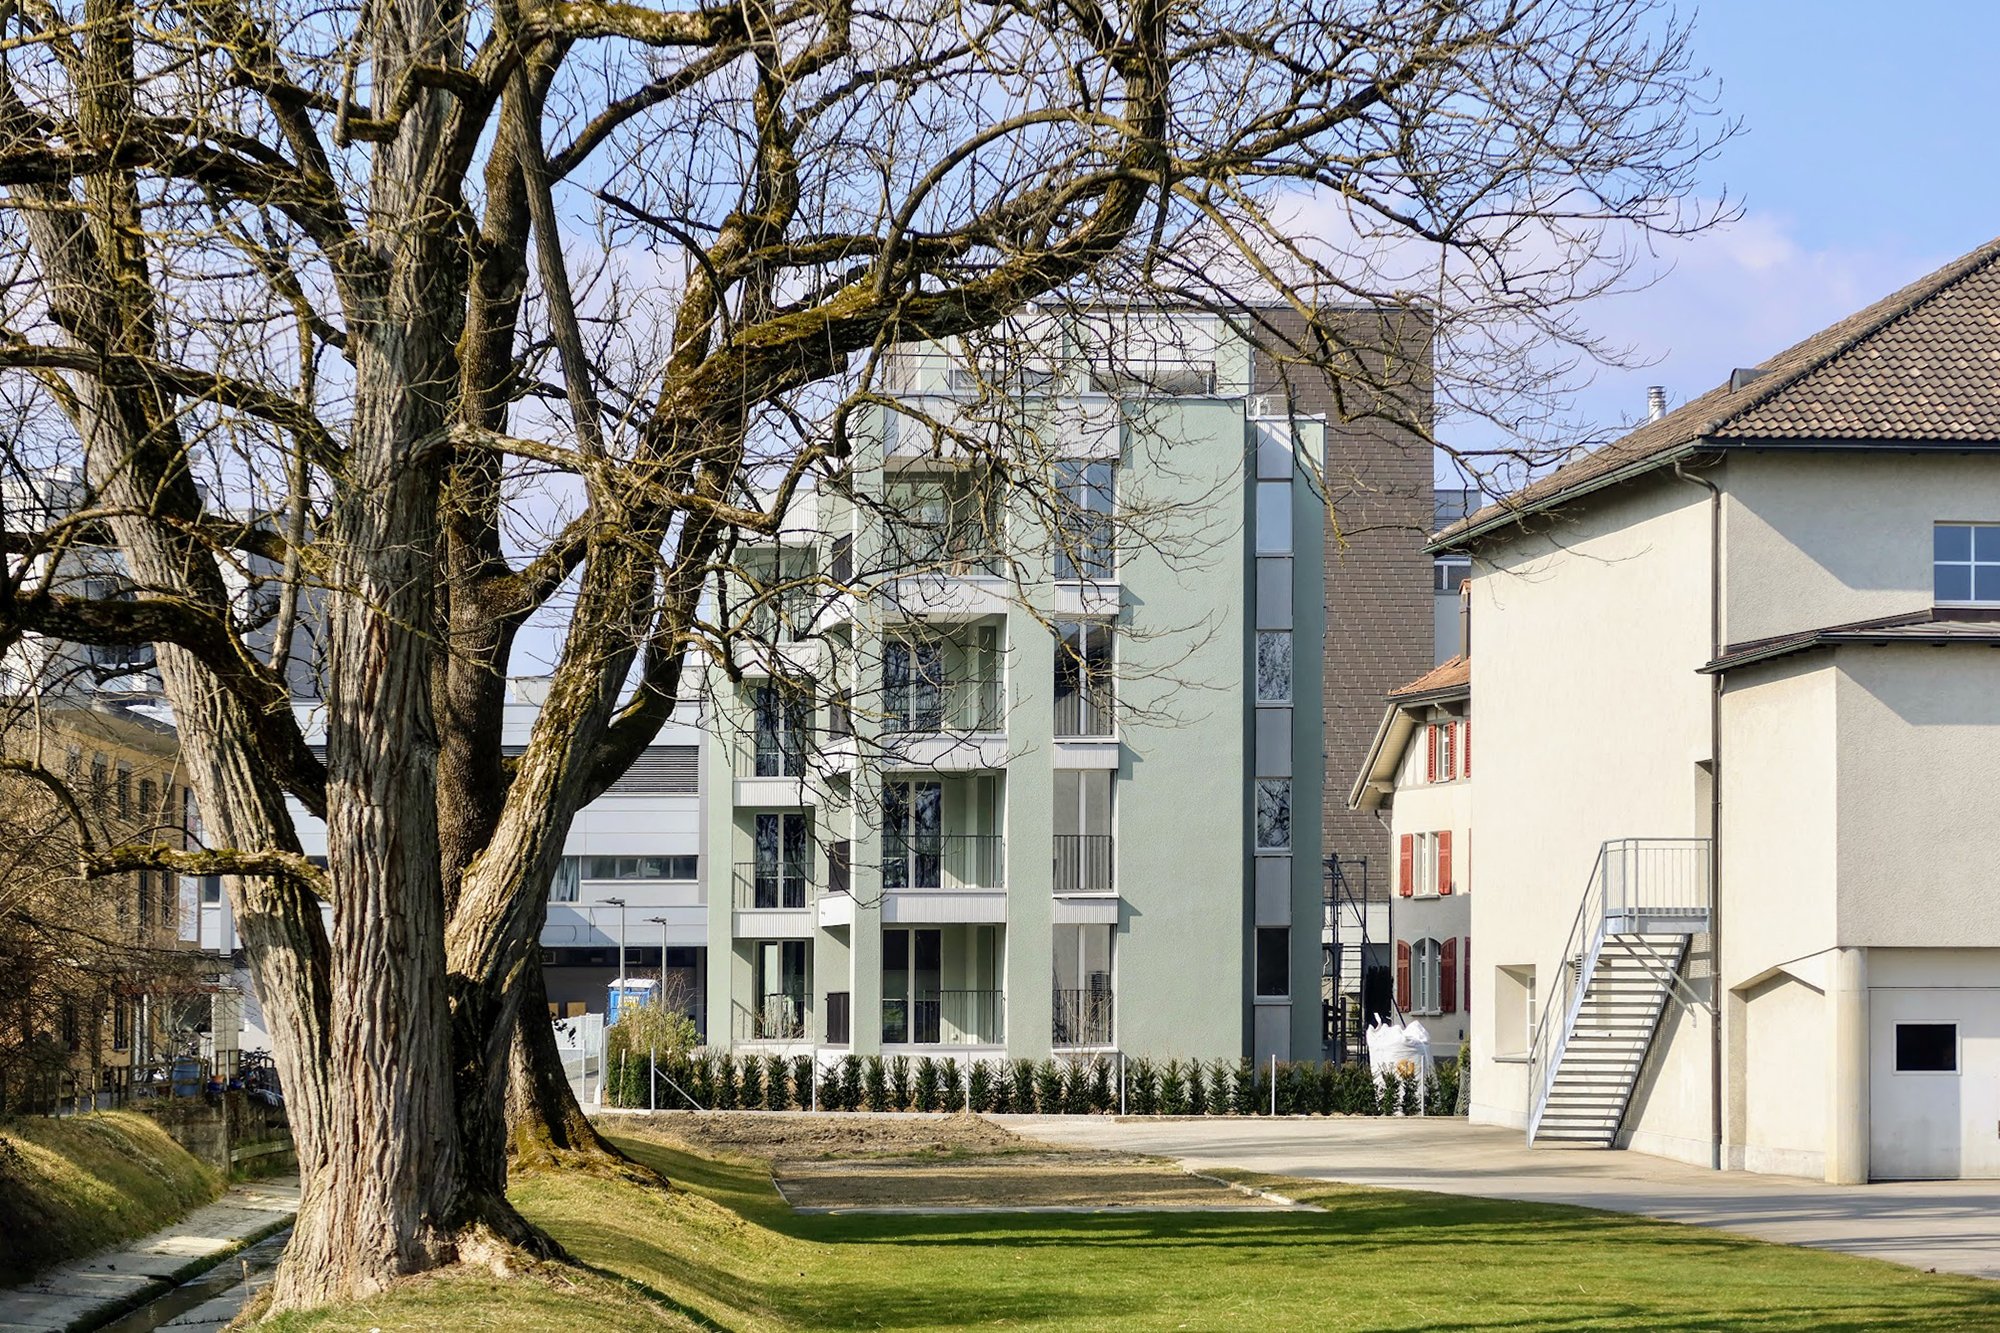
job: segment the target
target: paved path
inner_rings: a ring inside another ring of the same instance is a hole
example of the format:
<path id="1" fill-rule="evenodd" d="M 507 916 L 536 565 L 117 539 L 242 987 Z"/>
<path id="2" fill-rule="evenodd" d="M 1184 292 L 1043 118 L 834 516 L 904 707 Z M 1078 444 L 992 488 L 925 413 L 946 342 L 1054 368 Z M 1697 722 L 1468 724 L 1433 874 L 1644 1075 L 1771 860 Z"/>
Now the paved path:
<path id="1" fill-rule="evenodd" d="M 2000 1181 L 1882 1183 L 1845 1188 L 1797 1178 L 1713 1171 L 1628 1151 L 1527 1149 L 1519 1132 L 1445 1119 L 1160 1120 L 994 1116 L 1014 1131 L 1039 1140 L 1170 1156 L 1193 1168 L 1222 1167 L 1367 1185 L 1584 1206 L 1695 1224 L 1778 1242 L 1836 1250 L 1922 1268 L 2000 1279 Z"/>
<path id="2" fill-rule="evenodd" d="M 92 1326 L 139 1302 L 161 1295 L 192 1271 L 289 1222 L 299 1203 L 297 1178 L 282 1178 L 235 1186 L 215 1202 L 198 1209 L 178 1223 L 148 1237 L 46 1270 L 23 1286 L 0 1291 L 0 1333 L 61 1330 L 84 1322 Z"/>

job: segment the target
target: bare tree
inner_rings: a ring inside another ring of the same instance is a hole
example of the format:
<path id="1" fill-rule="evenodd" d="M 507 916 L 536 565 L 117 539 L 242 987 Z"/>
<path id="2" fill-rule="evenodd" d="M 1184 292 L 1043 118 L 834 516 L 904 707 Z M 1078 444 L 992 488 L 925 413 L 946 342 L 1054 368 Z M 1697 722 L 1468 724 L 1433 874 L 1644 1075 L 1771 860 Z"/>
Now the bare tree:
<path id="1" fill-rule="evenodd" d="M 74 466 L 82 493 L 61 515 L 5 514 L 0 650 L 29 638 L 153 646 L 207 830 L 203 849 L 103 846 L 85 857 L 93 874 L 151 866 L 224 874 L 278 1049 L 305 1185 L 297 1232 L 273 1286 L 275 1311 L 370 1293 L 402 1274 L 547 1246 L 504 1200 L 510 1063 L 520 1132 L 552 1148 L 600 1149 L 540 1047 L 535 942 L 571 816 L 629 766 L 680 700 L 689 653 L 725 656 L 737 630 L 702 616 L 704 593 L 743 537 L 774 533 L 801 486 L 836 483 L 892 347 L 915 340 L 1001 343 L 1029 310 L 1191 304 L 1254 328 L 1270 302 L 1308 319 L 1299 357 L 1361 381 L 1386 363 L 1317 312 L 1340 303 L 1419 310 L 1435 323 L 1439 386 L 1473 409 L 1535 397 L 1550 346 L 1588 349 L 1573 303 L 1615 281 L 1634 235 L 1703 225 L 1680 206 L 1711 143 L 1685 30 L 1648 0 L 1206 0 L 856 7 L 847 0 L 749 0 L 665 11 L 625 2 L 382 0 L 252 8 L 240 0 L 29 0 L 0 12 L 0 366 L 15 427 L 3 462 L 20 479 Z M 545 707 L 517 758 L 498 744 L 504 677 L 519 634 L 539 614 L 561 626 Z M 92 539 L 116 543 L 127 575 L 110 596 L 44 577 L 52 555 Z M 307 744 L 290 695 L 304 672 L 324 689 L 325 759 Z M 327 866 L 304 858 L 289 801 L 327 824 Z M 312 660 L 292 660 L 310 621 Z"/>

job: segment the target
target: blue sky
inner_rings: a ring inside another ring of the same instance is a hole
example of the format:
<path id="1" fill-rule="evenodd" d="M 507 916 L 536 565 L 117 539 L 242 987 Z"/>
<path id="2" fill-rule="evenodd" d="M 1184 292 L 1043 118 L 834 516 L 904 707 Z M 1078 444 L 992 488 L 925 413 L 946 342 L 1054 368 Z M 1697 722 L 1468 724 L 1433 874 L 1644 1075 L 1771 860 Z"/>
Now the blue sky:
<path id="1" fill-rule="evenodd" d="M 1695 51 L 1719 79 L 1719 110 L 1743 122 L 1743 131 L 1704 169 L 1703 195 L 1727 193 L 1745 207 L 1741 222 L 1669 250 L 1670 270 L 1648 289 L 1601 301 L 1584 315 L 1592 328 L 1654 360 L 1646 369 L 1602 371 L 1577 400 L 1579 414 L 1608 427 L 1642 414 L 1647 384 L 1665 385 L 1674 404 L 1713 387 L 1736 365 L 1749 365 L 2000 233 L 2000 157 L 1993 123 L 2000 35 L 2000 2 L 1986 1 L 1726 0 L 1695 12 Z"/>

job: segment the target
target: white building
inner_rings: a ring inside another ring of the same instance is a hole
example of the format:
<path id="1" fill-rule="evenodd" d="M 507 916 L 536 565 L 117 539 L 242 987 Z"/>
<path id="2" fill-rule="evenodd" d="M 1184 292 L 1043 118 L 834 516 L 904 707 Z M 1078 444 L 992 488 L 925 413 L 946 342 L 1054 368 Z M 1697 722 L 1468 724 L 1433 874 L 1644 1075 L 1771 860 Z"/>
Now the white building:
<path id="1" fill-rule="evenodd" d="M 2000 1176 L 2000 901 L 1990 840 L 2000 814 L 2000 428 L 2000 242 L 1993 243 L 1446 530 L 1434 544 L 1473 556 L 1472 638 L 1479 645 L 1480 777 L 1471 802 L 1478 843 L 1472 1117 L 1526 1128 L 1533 1139 L 1625 1146 L 1702 1163 L 1845 1180 Z"/>

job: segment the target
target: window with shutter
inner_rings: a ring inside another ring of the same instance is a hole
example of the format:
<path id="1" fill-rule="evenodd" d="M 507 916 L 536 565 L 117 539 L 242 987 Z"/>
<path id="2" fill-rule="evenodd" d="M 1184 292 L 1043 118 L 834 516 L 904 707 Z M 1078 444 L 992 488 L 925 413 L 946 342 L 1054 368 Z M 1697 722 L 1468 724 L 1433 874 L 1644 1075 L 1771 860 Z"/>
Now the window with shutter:
<path id="1" fill-rule="evenodd" d="M 1407 941 L 1398 941 L 1396 945 L 1395 962 L 1395 1002 L 1399 1012 L 1408 1013 L 1410 1009 L 1410 946 Z"/>
<path id="2" fill-rule="evenodd" d="M 1469 718 L 1462 725 L 1463 729 L 1462 744 L 1462 764 L 1464 776 L 1468 778 L 1472 775 L 1472 755 L 1471 726 Z"/>
<path id="3" fill-rule="evenodd" d="M 1456 938 L 1447 938 L 1442 943 L 1439 970 L 1439 1013 L 1449 1014 L 1457 1010 L 1457 955 L 1458 951 Z"/>
<path id="4" fill-rule="evenodd" d="M 1464 1001 L 1463 1008 L 1464 1012 L 1469 1015 L 1473 987 L 1472 982 L 1471 937 L 1464 937 L 1461 958 L 1462 976 Z"/>
<path id="5" fill-rule="evenodd" d="M 1453 833 L 1449 830 L 1442 830 L 1437 835 L 1437 872 L 1436 891 L 1441 895 L 1449 895 L 1454 891 L 1453 870 Z"/>
<path id="6" fill-rule="evenodd" d="M 1412 896 L 1414 881 L 1414 835 L 1404 834 L 1400 838 L 1399 853 L 1398 892 L 1400 896 Z"/>
<path id="7" fill-rule="evenodd" d="M 1455 745 L 1456 735 L 1456 727 L 1454 723 L 1444 723 L 1438 729 L 1440 736 L 1440 748 L 1439 775 L 1444 782 L 1454 781 L 1456 775 Z"/>

